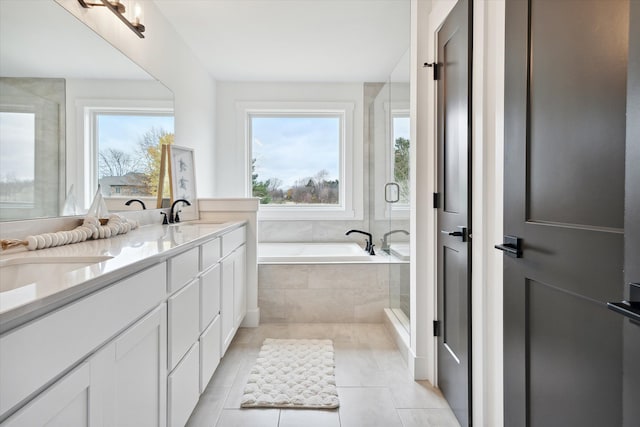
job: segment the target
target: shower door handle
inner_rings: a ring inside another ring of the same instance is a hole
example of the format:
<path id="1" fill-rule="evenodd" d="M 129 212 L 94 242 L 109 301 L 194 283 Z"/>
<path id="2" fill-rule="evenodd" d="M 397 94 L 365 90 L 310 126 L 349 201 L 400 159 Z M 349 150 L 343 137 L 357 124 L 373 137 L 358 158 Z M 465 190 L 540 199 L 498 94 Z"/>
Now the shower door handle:
<path id="1" fill-rule="evenodd" d="M 396 203 L 400 200 L 399 199 L 400 188 L 398 184 L 394 182 L 390 182 L 385 185 L 385 201 L 388 203 Z"/>

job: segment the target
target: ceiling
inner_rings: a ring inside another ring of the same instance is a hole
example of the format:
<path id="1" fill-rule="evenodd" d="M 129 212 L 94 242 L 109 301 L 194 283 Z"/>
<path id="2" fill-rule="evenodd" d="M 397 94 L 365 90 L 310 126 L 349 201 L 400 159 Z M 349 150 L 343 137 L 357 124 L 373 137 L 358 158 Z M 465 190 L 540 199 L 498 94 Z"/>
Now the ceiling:
<path id="1" fill-rule="evenodd" d="M 10 77 L 76 78 L 143 79 L 152 79 L 149 75 L 129 59 L 55 2 L 50 0 L 0 0 L 0 75 Z"/>
<path id="2" fill-rule="evenodd" d="M 410 24 L 409 0 L 154 0 L 158 7 L 214 78 L 221 81 L 349 82 L 385 82 L 397 63 L 409 48 Z"/>

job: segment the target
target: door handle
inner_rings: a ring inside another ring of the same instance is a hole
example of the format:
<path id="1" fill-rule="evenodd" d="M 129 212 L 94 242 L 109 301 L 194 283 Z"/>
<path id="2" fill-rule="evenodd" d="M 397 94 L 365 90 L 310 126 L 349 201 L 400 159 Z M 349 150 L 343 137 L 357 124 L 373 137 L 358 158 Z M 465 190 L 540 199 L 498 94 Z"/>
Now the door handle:
<path id="1" fill-rule="evenodd" d="M 457 237 L 461 237 L 462 241 L 462 242 L 466 242 L 468 239 L 468 235 L 467 228 L 463 226 L 459 226 L 460 231 L 453 231 L 441 230 L 441 233 L 444 234 L 451 236 Z"/>
<path id="2" fill-rule="evenodd" d="M 507 255 L 511 257 L 518 258 L 522 258 L 522 239 L 514 236 L 505 235 L 503 244 L 495 245 L 494 247 L 499 250 L 503 251 Z"/>
<path id="3" fill-rule="evenodd" d="M 618 313 L 630 319 L 634 323 L 640 326 L 640 284 L 636 283 L 630 283 L 630 294 L 629 301 L 615 302 L 608 302 L 607 305 L 609 309 Z"/>
<path id="4" fill-rule="evenodd" d="M 399 199 L 400 188 L 398 184 L 394 182 L 390 182 L 390 183 L 385 184 L 385 201 L 388 203 L 396 203 L 400 200 Z"/>

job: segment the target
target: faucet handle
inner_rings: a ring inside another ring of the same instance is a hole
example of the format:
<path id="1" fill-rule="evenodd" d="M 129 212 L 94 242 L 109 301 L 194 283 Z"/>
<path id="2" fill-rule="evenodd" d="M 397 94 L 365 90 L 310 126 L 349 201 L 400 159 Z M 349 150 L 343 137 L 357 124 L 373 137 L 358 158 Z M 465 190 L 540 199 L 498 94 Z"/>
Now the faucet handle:
<path id="1" fill-rule="evenodd" d="M 159 213 L 164 216 L 162 224 L 164 225 L 168 224 L 167 214 L 168 213 L 160 211 L 162 212 Z"/>
<path id="2" fill-rule="evenodd" d="M 179 214 L 181 211 L 182 210 L 178 210 L 175 214 L 174 221 L 174 223 L 179 223 L 180 221 Z"/>

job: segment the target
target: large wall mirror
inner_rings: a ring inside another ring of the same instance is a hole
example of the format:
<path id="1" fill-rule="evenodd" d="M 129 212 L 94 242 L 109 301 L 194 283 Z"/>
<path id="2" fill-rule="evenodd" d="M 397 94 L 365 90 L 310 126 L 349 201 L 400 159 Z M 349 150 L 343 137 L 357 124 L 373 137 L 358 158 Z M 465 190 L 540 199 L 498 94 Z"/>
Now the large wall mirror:
<path id="1" fill-rule="evenodd" d="M 159 166 L 159 144 L 173 142 L 173 93 L 53 0 L 1 0 L 0 5 L 0 220 L 4 221 L 81 214 L 89 206 L 99 184 L 111 210 L 127 209 L 123 202 L 132 198 L 155 200 L 158 179 L 153 176 Z"/>

